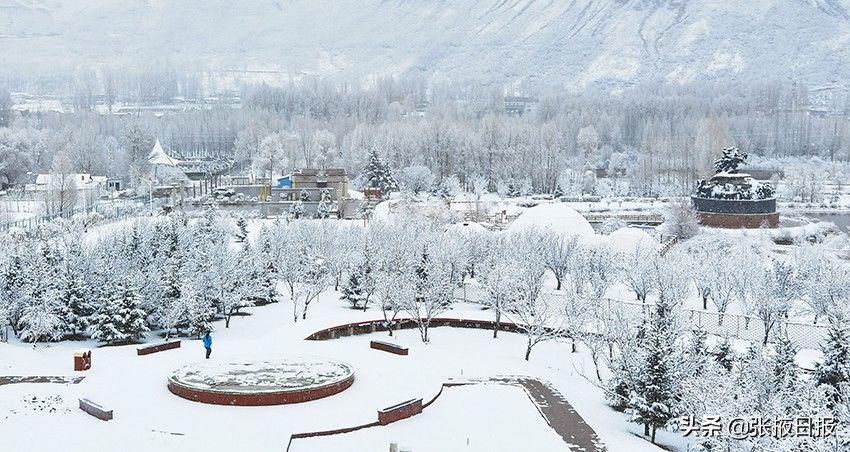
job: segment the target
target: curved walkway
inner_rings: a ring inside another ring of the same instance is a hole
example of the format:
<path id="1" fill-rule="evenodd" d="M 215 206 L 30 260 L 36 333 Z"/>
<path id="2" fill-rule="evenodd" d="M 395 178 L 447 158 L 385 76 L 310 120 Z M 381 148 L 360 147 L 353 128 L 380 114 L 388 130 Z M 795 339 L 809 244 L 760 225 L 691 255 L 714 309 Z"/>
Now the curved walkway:
<path id="1" fill-rule="evenodd" d="M 526 390 L 530 398 L 546 421 L 562 438 L 567 444 L 571 445 L 570 452 L 601 452 L 607 450 L 604 444 L 595 432 L 574 409 L 564 397 L 547 382 L 527 376 L 516 376 L 512 377 L 495 377 L 483 382 L 499 383 L 519 386 Z"/>

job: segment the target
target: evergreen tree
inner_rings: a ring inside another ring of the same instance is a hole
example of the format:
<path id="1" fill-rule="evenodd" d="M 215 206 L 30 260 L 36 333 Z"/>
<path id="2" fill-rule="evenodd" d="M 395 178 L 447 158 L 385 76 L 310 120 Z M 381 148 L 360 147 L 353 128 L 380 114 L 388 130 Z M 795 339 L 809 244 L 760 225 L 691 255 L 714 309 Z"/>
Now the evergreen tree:
<path id="1" fill-rule="evenodd" d="M 365 310 L 368 306 L 371 296 L 375 289 L 375 284 L 373 271 L 369 256 L 369 252 L 367 248 L 365 261 L 361 263 L 350 273 L 348 283 L 342 288 L 342 298 L 351 304 L 352 309 L 357 309 L 361 308 Z"/>
<path id="2" fill-rule="evenodd" d="M 718 343 L 714 353 L 716 360 L 721 367 L 728 371 L 731 371 L 733 367 L 735 359 L 735 353 L 728 338 L 725 338 L 722 342 Z"/>
<path id="3" fill-rule="evenodd" d="M 657 429 L 665 427 L 676 414 L 676 394 L 674 390 L 677 373 L 676 364 L 679 358 L 676 354 L 675 345 L 676 335 L 673 316 L 673 308 L 660 299 L 654 314 L 645 331 L 645 336 L 642 341 L 644 349 L 644 357 L 629 404 L 629 408 L 633 416 L 633 420 L 644 425 L 645 433 L 654 444 Z"/>
<path id="4" fill-rule="evenodd" d="M 304 206 L 301 200 L 295 202 L 291 205 L 289 209 L 289 213 L 292 217 L 296 219 L 300 219 L 304 212 Z"/>
<path id="5" fill-rule="evenodd" d="M 788 338 L 781 337 L 776 344 L 776 353 L 773 359 L 774 386 L 777 390 L 793 394 L 798 384 L 799 378 L 799 369 L 796 363 L 795 358 L 797 350 Z"/>
<path id="6" fill-rule="evenodd" d="M 315 216 L 318 219 L 325 219 L 329 217 L 330 207 L 326 201 L 322 200 L 317 206 L 317 210 Z"/>
<path id="7" fill-rule="evenodd" d="M 362 172 L 365 178 L 367 187 L 380 188 L 382 192 L 385 196 L 394 191 L 398 191 L 398 184 L 391 172 L 390 168 L 381 161 L 375 149 L 371 149 L 369 159 Z"/>
<path id="8" fill-rule="evenodd" d="M 817 364 L 814 378 L 818 385 L 828 385 L 834 388 L 837 392 L 842 390 L 841 385 L 850 382 L 850 336 L 844 323 L 836 320 L 831 323 L 826 340 L 821 347 L 823 355 L 823 361 Z"/>
<path id="9" fill-rule="evenodd" d="M 95 310 L 90 301 L 91 293 L 84 285 L 82 279 L 82 275 L 72 273 L 69 278 L 61 301 L 60 312 L 60 316 L 67 332 L 72 336 L 85 331 L 88 327 L 90 323 L 90 317 L 94 314 Z"/>
<path id="10" fill-rule="evenodd" d="M 363 293 L 360 272 L 358 268 L 357 270 L 350 272 L 348 280 L 342 289 L 342 299 L 346 301 L 350 304 L 352 309 L 360 309 L 364 298 Z"/>
<path id="11" fill-rule="evenodd" d="M 304 189 L 302 189 L 299 194 L 299 200 L 302 202 L 307 202 L 311 201 L 310 196 L 308 191 Z"/>
<path id="12" fill-rule="evenodd" d="M 92 337 L 108 344 L 118 344 L 140 339 L 149 330 L 145 321 L 147 314 L 139 307 L 140 297 L 136 288 L 124 281 L 119 281 L 110 297 L 103 301 L 95 319 Z"/>
<path id="13" fill-rule="evenodd" d="M 247 221 L 243 216 L 239 216 L 236 221 L 237 231 L 235 235 L 237 242 L 245 242 L 248 234 L 247 229 Z"/>
<path id="14" fill-rule="evenodd" d="M 553 195 L 555 198 L 559 198 L 563 197 L 565 193 L 564 192 L 559 182 L 555 187 L 554 192 L 553 190 Z"/>

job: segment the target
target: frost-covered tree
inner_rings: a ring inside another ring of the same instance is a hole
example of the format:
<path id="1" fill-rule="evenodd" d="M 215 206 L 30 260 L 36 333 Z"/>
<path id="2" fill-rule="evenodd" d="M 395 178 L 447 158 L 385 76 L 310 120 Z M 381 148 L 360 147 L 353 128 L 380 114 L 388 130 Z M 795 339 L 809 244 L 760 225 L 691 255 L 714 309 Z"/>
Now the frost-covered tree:
<path id="1" fill-rule="evenodd" d="M 391 337 L 394 332 L 395 321 L 398 315 L 405 310 L 405 307 L 415 303 L 416 294 L 415 289 L 415 277 L 413 273 L 410 269 L 400 268 L 388 271 L 379 271 L 375 278 L 375 294 L 384 319 L 384 323 Z"/>
<path id="2" fill-rule="evenodd" d="M 372 256 L 372 252 L 367 249 L 364 253 L 363 260 L 356 265 L 349 274 L 349 278 L 347 283 L 342 290 L 342 299 L 346 301 L 351 305 L 352 309 L 361 309 L 366 310 L 376 289 L 375 283 L 375 271 L 373 267 Z"/>
<path id="3" fill-rule="evenodd" d="M 689 199 L 676 199 L 669 202 L 663 213 L 665 222 L 660 226 L 662 231 L 666 236 L 674 235 L 681 239 L 687 239 L 695 236 L 699 231 L 699 222 L 696 211 L 692 205 Z"/>
<path id="4" fill-rule="evenodd" d="M 573 266 L 576 260 L 582 258 L 578 255 L 581 251 L 577 236 L 568 236 L 556 231 L 544 230 L 536 237 L 527 237 L 526 240 L 538 240 L 545 245 L 543 249 L 545 264 L 548 270 L 552 272 L 556 281 L 556 286 L 555 290 L 561 290 L 563 282 L 565 278 Z"/>
<path id="5" fill-rule="evenodd" d="M 634 249 L 623 255 L 623 260 L 621 273 L 625 283 L 634 291 L 638 300 L 644 302 L 654 288 L 654 284 L 653 273 L 659 257 L 655 241 L 648 241 L 640 240 L 634 248 Z"/>
<path id="6" fill-rule="evenodd" d="M 322 200 L 318 203 L 315 215 L 315 219 L 327 219 L 330 214 L 330 207 L 329 203 L 324 200 Z"/>
<path id="7" fill-rule="evenodd" d="M 259 152 L 253 156 L 253 166 L 260 174 L 264 174 L 271 179 L 280 174 L 286 166 L 287 161 L 286 148 L 284 142 L 285 138 L 278 133 L 272 133 L 262 139 L 259 145 Z"/>
<path id="8" fill-rule="evenodd" d="M 247 228 L 247 222 L 244 216 L 239 215 L 236 220 L 236 231 L 235 235 L 236 241 L 241 243 L 246 241 L 248 233 Z"/>
<path id="9" fill-rule="evenodd" d="M 336 142 L 336 136 L 330 131 L 323 129 L 318 129 L 313 134 L 311 145 L 315 159 L 315 163 L 318 168 L 327 168 L 334 166 L 339 156 L 339 151 Z"/>
<path id="10" fill-rule="evenodd" d="M 140 298 L 137 290 L 125 281 L 119 281 L 112 290 L 112 294 L 107 298 L 101 301 L 101 305 L 95 317 L 92 337 L 108 344 L 124 343 L 140 339 L 149 329 L 145 321 L 147 315 L 139 306 Z"/>
<path id="11" fill-rule="evenodd" d="M 431 253 L 427 244 L 421 248 L 420 260 L 416 263 L 414 273 L 415 277 L 416 297 L 411 300 L 405 300 L 405 310 L 417 326 L 422 342 L 428 343 L 431 322 L 433 318 L 451 307 L 453 291 L 452 270 L 452 264 L 447 258 L 446 253 Z"/>
<path id="12" fill-rule="evenodd" d="M 809 307 L 810 312 L 814 315 L 815 324 L 820 317 L 826 317 L 840 309 L 846 309 L 847 304 L 850 300 L 850 270 L 846 265 L 827 255 L 820 255 L 809 263 L 803 262 L 803 267 L 801 272 L 804 277 L 803 292 L 803 299 Z M 810 245 L 802 245 L 804 249 Z"/>
<path id="13" fill-rule="evenodd" d="M 654 444 L 657 430 L 666 426 L 677 414 L 676 408 L 677 402 L 676 383 L 679 361 L 675 344 L 678 334 L 674 312 L 674 304 L 660 298 L 655 307 L 654 313 L 644 329 L 642 361 L 628 405 L 634 421 L 644 425 L 644 433 Z"/>
<path id="14" fill-rule="evenodd" d="M 494 320 L 493 337 L 496 338 L 501 325 L 502 316 L 514 309 L 519 295 L 519 276 L 522 271 L 520 265 L 502 255 L 492 256 L 491 261 L 485 264 L 481 273 L 480 283 L 486 295 L 483 303 L 494 313 Z"/>
<path id="15" fill-rule="evenodd" d="M 297 200 L 289 206 L 288 212 L 291 217 L 295 219 L 300 219 L 304 214 L 304 206 L 302 200 Z"/>
<path id="16" fill-rule="evenodd" d="M 838 319 L 831 321 L 826 340 L 820 345 L 823 356 L 822 362 L 817 363 L 814 378 L 818 385 L 829 385 L 838 393 L 845 391 L 850 383 L 850 334 L 848 334 L 847 323 Z"/>
<path id="17" fill-rule="evenodd" d="M 60 339 L 63 335 L 65 328 L 60 315 L 60 308 L 55 300 L 61 295 L 56 289 L 48 288 L 35 300 L 23 308 L 22 314 L 18 323 L 19 336 L 22 341 L 30 342 L 49 341 L 54 341 Z"/>
<path id="18" fill-rule="evenodd" d="M 399 178 L 402 188 L 415 194 L 426 191 L 432 187 L 434 183 L 435 177 L 429 168 L 421 165 L 416 165 L 414 166 L 406 167 L 401 170 L 400 178 Z"/>
<path id="19" fill-rule="evenodd" d="M 368 162 L 362 171 L 368 187 L 379 188 L 385 195 L 398 190 L 398 184 L 393 176 L 391 171 L 388 166 L 381 161 L 376 150 L 373 148 L 369 154 Z"/>
<path id="20" fill-rule="evenodd" d="M 294 257 L 299 260 L 298 267 L 298 280 L 295 286 L 293 303 L 294 321 L 297 321 L 300 312 L 301 317 L 306 320 L 309 305 L 319 297 L 320 293 L 326 289 L 328 283 L 329 275 L 324 258 L 316 254 L 308 247 L 303 247 L 299 256 Z"/>
<path id="21" fill-rule="evenodd" d="M 560 297 L 543 293 L 543 281 L 545 273 L 545 266 L 534 246 L 525 246 L 514 252 L 521 263 L 521 268 L 516 277 L 516 298 L 510 311 L 505 314 L 526 337 L 526 347 L 524 358 L 528 361 L 534 347 L 539 343 L 555 339 L 563 335 L 563 317 L 565 310 L 564 305 Z"/>
<path id="22" fill-rule="evenodd" d="M 799 296 L 797 277 L 792 265 L 773 259 L 769 263 L 761 268 L 754 268 L 754 277 L 749 279 L 745 287 L 744 303 L 746 312 L 761 320 L 764 330 L 763 344 L 767 344 L 774 327 L 786 314 L 791 307 L 792 301 Z"/>

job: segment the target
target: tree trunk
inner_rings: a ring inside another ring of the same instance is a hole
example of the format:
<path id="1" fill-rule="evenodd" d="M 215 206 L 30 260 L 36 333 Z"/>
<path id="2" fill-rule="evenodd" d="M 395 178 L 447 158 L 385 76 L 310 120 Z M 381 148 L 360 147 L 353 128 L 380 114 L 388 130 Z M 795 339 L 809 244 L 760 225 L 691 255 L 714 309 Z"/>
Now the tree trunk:
<path id="1" fill-rule="evenodd" d="M 702 297 L 703 301 L 703 310 L 707 310 L 707 297 L 704 296 Z"/>
<path id="2" fill-rule="evenodd" d="M 655 426 L 652 427 L 651 437 L 651 441 L 654 445 L 655 444 L 656 436 L 656 432 L 657 430 Z"/>
<path id="3" fill-rule="evenodd" d="M 500 317 L 501 313 L 497 309 L 496 316 L 494 326 L 493 334 L 493 338 L 495 339 L 497 338 L 497 334 L 499 330 L 500 326 Z"/>
<path id="4" fill-rule="evenodd" d="M 529 338 L 527 343 L 527 347 L 525 355 L 525 360 L 528 361 L 529 361 L 530 355 L 532 348 L 533 344 L 532 343 L 531 338 Z"/>
<path id="5" fill-rule="evenodd" d="M 225 324 L 226 328 L 229 328 L 230 321 L 231 319 L 232 313 L 225 316 Z"/>
<path id="6" fill-rule="evenodd" d="M 555 278 L 557 283 L 556 287 L 556 290 L 561 290 L 562 286 L 562 281 L 560 276 L 559 276 Z"/>

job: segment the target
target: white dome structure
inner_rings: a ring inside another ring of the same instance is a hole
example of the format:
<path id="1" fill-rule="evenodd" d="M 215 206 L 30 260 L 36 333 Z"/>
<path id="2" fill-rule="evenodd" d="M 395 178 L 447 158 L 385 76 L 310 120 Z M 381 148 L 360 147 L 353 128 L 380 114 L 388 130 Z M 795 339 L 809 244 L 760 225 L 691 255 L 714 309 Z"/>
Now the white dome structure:
<path id="1" fill-rule="evenodd" d="M 632 227 L 625 227 L 615 231 L 608 236 L 609 243 L 612 249 L 621 253 L 634 253 L 638 246 L 652 246 L 656 247 L 660 244 L 655 238 L 645 231 L 641 229 Z"/>
<path id="2" fill-rule="evenodd" d="M 595 232 L 589 222 L 579 213 L 565 204 L 559 203 L 543 204 L 531 208 L 522 213 L 507 229 L 507 234 L 516 234 L 534 230 L 548 230 L 569 236 L 573 235 L 583 237 L 593 236 Z"/>

